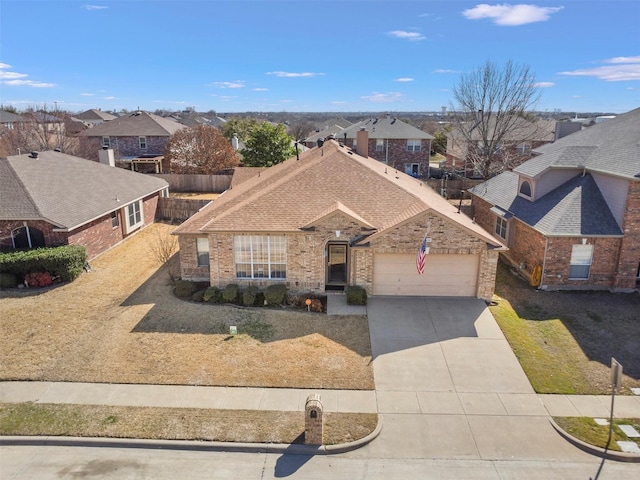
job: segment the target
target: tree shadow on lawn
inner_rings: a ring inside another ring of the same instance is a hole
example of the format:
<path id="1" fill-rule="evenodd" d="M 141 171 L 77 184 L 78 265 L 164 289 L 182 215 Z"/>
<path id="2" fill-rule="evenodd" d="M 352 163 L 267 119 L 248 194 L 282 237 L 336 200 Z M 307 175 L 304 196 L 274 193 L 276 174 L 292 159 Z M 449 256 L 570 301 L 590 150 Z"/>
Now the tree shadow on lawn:
<path id="1" fill-rule="evenodd" d="M 325 314 L 291 310 L 254 307 L 242 307 L 234 305 L 198 302 L 177 298 L 173 292 L 173 286 L 167 272 L 167 266 L 163 266 L 123 302 L 120 306 L 153 305 L 131 331 L 137 333 L 195 334 L 208 335 L 230 335 L 230 326 L 236 326 L 239 334 L 245 334 L 263 343 L 274 342 L 318 334 L 351 350 L 362 357 L 371 356 L 368 323 L 365 316 L 329 316 Z"/>
<path id="2" fill-rule="evenodd" d="M 531 321 L 542 322 L 559 319 L 573 337 L 589 360 L 596 361 L 609 369 L 612 356 L 623 365 L 624 374 L 636 380 L 640 380 L 640 297 L 637 293 L 625 294 L 616 294 L 605 291 L 539 291 L 520 278 L 513 275 L 508 266 L 500 262 L 496 290 L 498 295 L 508 300 L 520 318 Z"/>

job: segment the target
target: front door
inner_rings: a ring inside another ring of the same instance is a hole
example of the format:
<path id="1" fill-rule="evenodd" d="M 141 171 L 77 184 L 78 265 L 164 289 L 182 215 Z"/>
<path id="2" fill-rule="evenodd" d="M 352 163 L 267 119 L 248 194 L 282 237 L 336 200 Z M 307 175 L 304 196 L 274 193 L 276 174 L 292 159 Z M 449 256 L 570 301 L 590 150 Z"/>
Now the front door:
<path id="1" fill-rule="evenodd" d="M 327 284 L 332 285 L 345 285 L 347 282 L 347 244 L 343 243 L 329 243 L 327 247 L 328 251 L 327 252 Z"/>

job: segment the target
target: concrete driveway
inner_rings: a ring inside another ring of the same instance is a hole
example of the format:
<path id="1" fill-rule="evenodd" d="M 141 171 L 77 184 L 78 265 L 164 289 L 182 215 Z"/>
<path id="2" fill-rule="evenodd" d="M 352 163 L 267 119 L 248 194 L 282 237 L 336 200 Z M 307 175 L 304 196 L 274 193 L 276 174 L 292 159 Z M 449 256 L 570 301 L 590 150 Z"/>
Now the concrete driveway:
<path id="1" fill-rule="evenodd" d="M 498 460 L 511 459 L 534 460 L 583 460 L 592 458 L 566 442 L 551 427 L 546 409 L 536 394 L 492 315 L 482 300 L 466 298 L 392 297 L 372 297 L 367 308 L 371 339 L 378 411 L 383 419 L 382 435 L 368 446 L 352 454 L 394 458 L 445 458 Z"/>

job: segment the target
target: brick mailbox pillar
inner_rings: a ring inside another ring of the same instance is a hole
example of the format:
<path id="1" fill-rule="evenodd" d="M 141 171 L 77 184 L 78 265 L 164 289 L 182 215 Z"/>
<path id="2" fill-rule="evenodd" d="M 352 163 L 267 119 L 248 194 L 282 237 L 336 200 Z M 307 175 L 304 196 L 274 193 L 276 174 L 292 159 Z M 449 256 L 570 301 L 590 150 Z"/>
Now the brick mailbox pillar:
<path id="1" fill-rule="evenodd" d="M 323 407 L 320 396 L 319 394 L 312 394 L 307 397 L 305 408 L 305 432 L 304 443 L 307 444 L 322 445 L 323 439 Z"/>

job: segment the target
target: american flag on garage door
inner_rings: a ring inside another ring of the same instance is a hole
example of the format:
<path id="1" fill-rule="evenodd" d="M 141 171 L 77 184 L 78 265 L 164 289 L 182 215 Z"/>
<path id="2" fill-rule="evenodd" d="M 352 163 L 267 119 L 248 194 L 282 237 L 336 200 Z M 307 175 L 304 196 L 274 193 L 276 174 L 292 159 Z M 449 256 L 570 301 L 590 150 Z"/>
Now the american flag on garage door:
<path id="1" fill-rule="evenodd" d="M 424 272 L 425 263 L 426 259 L 426 255 L 429 251 L 429 247 L 427 247 L 427 236 L 425 235 L 420 247 L 416 260 L 416 266 L 418 274 L 423 274 Z"/>

